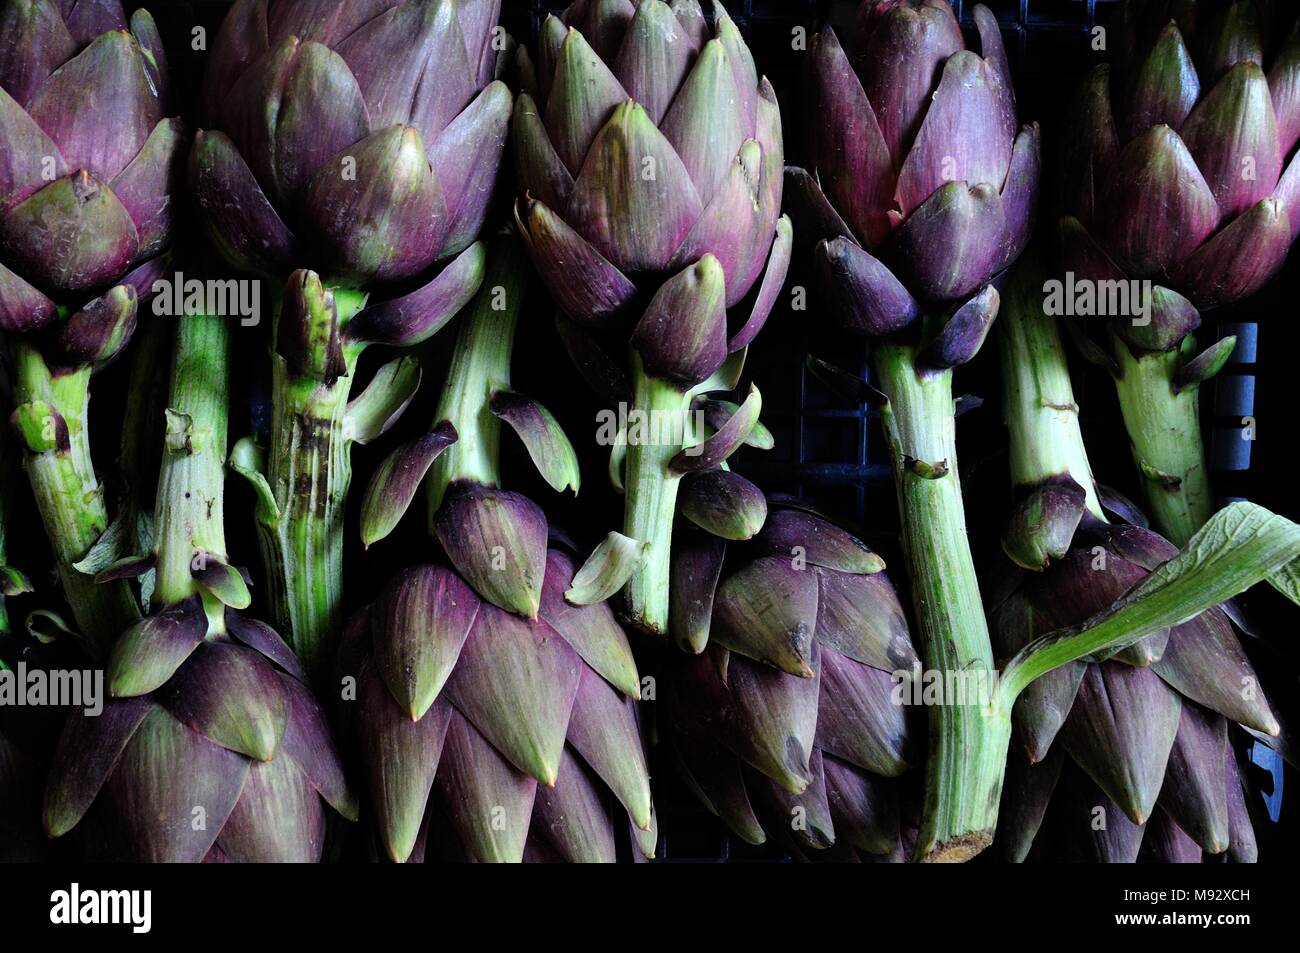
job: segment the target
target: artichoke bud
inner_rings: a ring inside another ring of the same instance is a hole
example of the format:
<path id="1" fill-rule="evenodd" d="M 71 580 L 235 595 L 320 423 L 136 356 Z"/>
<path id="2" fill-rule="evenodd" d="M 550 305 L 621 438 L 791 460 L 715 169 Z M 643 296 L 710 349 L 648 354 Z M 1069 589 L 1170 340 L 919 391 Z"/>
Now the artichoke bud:
<path id="1" fill-rule="evenodd" d="M 74 314 L 54 332 L 54 363 L 62 367 L 102 366 L 116 356 L 129 340 L 136 326 L 138 301 L 136 289 L 126 283 L 115 287 Z"/>
<path id="2" fill-rule="evenodd" d="M 452 485 L 434 519 L 434 530 L 451 563 L 481 597 L 501 608 L 530 619 L 537 619 L 546 563 L 547 519 L 537 505 L 523 495 L 480 484 L 464 482 Z"/>
<path id="3" fill-rule="evenodd" d="M 711 253 L 670 278 L 660 287 L 633 331 L 631 343 L 641 356 L 648 372 L 690 386 L 703 382 L 722 365 L 728 355 L 725 276 L 721 263 Z"/>
<path id="4" fill-rule="evenodd" d="M 324 287 L 317 273 L 299 269 L 289 276 L 284 302 L 277 329 L 277 350 L 294 374 L 308 376 L 328 384 L 347 373 L 340 337 L 336 304 L 333 291 Z"/>
<path id="5" fill-rule="evenodd" d="M 1076 483 L 1070 479 L 1068 483 L 1050 483 L 1037 487 L 1015 506 L 1002 535 L 1002 546 L 1007 556 L 1020 566 L 1032 570 L 1042 570 L 1053 560 L 1062 558 L 1068 553 L 1085 510 L 1086 492 Z"/>
<path id="6" fill-rule="evenodd" d="M 1140 293 L 1140 300 L 1134 314 L 1113 318 L 1112 325 L 1116 333 L 1127 342 L 1137 348 L 1148 351 L 1168 351 L 1178 346 L 1180 342 L 1200 325 L 1200 313 L 1191 301 L 1175 291 L 1156 285 Z"/>
<path id="7" fill-rule="evenodd" d="M 10 416 L 10 422 L 19 440 L 31 453 L 41 453 L 51 451 L 66 452 L 70 446 L 67 424 L 63 416 L 45 401 L 32 401 L 18 406 Z"/>
<path id="8" fill-rule="evenodd" d="M 990 284 L 956 310 L 924 351 L 919 360 L 926 366 L 938 369 L 948 369 L 968 362 L 978 353 L 999 311 L 1000 296 L 994 285 Z"/>
<path id="9" fill-rule="evenodd" d="M 742 476 L 729 470 L 715 469 L 685 474 L 682 480 L 678 500 L 679 511 L 694 524 L 712 534 L 728 540 L 746 540 L 758 533 L 767 518 L 767 501 L 761 490 Z"/>

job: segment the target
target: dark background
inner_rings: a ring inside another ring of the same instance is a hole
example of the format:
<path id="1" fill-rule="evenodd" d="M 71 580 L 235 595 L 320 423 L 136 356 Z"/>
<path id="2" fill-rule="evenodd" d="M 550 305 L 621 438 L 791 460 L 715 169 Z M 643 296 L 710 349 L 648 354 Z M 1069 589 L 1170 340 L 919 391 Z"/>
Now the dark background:
<path id="1" fill-rule="evenodd" d="M 810 287 L 809 312 L 793 315 L 786 295 L 752 348 L 748 373 L 763 391 L 765 422 L 777 438 L 773 452 L 742 451 L 734 465 L 770 491 L 803 494 L 846 522 L 894 565 L 901 565 L 893 487 L 876 415 L 849 409 L 821 389 L 802 367 L 805 352 L 865 370 L 863 346 L 838 336 L 796 260 L 788 283 Z M 1290 386 L 1297 337 L 1295 300 L 1298 278 L 1294 255 L 1280 278 L 1263 296 L 1206 318 L 1199 340 L 1208 345 L 1225 323 L 1248 339 L 1257 332 L 1257 362 L 1237 364 L 1201 391 L 1209 444 L 1217 442 L 1215 488 L 1227 497 L 1247 497 L 1294 520 L 1300 518 L 1290 471 L 1296 430 Z M 542 502 L 552 517 L 588 546 L 621 523 L 621 499 L 607 486 L 605 453 L 593 441 L 598 404 L 572 369 L 551 328 L 551 305 L 536 285 L 521 324 L 514 365 L 515 389 L 539 396 L 558 416 L 582 457 L 583 487 L 579 498 L 559 498 L 540 481 L 517 443 L 506 437 L 502 471 L 508 484 Z M 1052 223 L 1050 176 L 1063 137 L 1063 110 L 1085 70 L 1105 54 L 1091 51 L 1090 28 L 1113 15 L 1115 0 L 992 0 L 1015 73 L 1021 118 L 1043 126 L 1046 170 L 1042 222 Z M 1001 423 L 996 348 L 990 347 L 958 373 L 957 391 L 985 398 L 984 406 L 963 415 L 958 426 L 962 477 L 975 552 L 983 573 L 1001 566 L 997 537 L 1010 500 L 1005 431 Z M 418 513 L 412 513 L 394 536 L 363 554 L 357 543 L 356 510 L 370 473 L 390 447 L 428 427 L 455 326 L 426 345 L 424 387 L 396 431 L 369 447 L 355 447 L 346 569 L 350 609 L 370 601 L 392 572 L 431 553 Z M 788 162 L 801 164 L 797 72 L 801 54 L 792 49 L 791 30 L 800 26 L 812 31 L 824 17 L 850 23 L 855 4 L 828 0 L 732 0 L 727 6 L 782 100 Z M 667 766 L 653 765 L 662 836 L 659 854 L 668 860 L 780 860 L 780 853 L 735 842 L 680 786 Z M 1133 499 L 1141 498 L 1112 384 L 1072 354 L 1084 430 L 1097 478 Z M 228 4 L 225 0 L 153 1 L 148 6 L 163 34 L 186 121 L 201 126 L 195 104 L 207 53 L 191 49 L 194 27 L 204 26 L 209 50 Z M 1251 593 L 1245 601 L 1262 634 L 1247 645 L 1262 675 L 1294 700 L 1298 657 L 1294 609 L 1269 590 Z M 260 328 L 236 328 L 231 444 L 246 433 L 264 430 L 268 413 L 267 321 Z M 92 432 L 101 473 L 111 482 L 130 361 L 122 360 L 103 372 L 94 385 Z M 228 480 L 227 525 L 232 560 L 254 568 L 258 561 L 250 494 L 238 478 Z M 1296 798 L 1288 798 L 1279 823 L 1257 811 L 1261 858 L 1279 857 L 1296 842 Z M 515 38 L 530 42 L 545 12 L 565 5 L 537 0 L 505 0 L 503 22 Z M 35 523 L 12 533 L 10 559 L 26 568 L 50 564 Z M 1284 779 L 1275 757 L 1256 744 L 1268 768 L 1252 769 L 1259 805 L 1280 795 Z M 39 579 L 43 600 L 30 598 L 11 606 L 15 620 L 48 600 L 49 580 Z M 1233 430 L 1254 410 L 1258 440 L 1244 443 Z M 389 356 L 377 352 L 363 358 L 357 388 Z M 33 515 L 25 481 L 17 510 Z M 178 233 L 197 232 L 193 217 L 180 218 Z M 968 27 L 971 3 L 953 2 Z M 649 666 L 658 647 L 642 645 Z"/>

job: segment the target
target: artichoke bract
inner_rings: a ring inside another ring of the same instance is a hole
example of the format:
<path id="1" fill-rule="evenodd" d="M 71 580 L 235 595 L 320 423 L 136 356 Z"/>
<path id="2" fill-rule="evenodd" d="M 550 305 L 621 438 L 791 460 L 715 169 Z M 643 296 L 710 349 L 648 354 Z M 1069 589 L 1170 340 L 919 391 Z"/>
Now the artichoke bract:
<path id="1" fill-rule="evenodd" d="M 172 224 L 174 168 L 184 142 L 180 120 L 169 117 L 167 65 L 154 21 L 144 9 L 128 18 L 118 2 L 81 3 L 37 0 L 8 4 L 0 14 L 0 296 L 0 330 L 9 335 L 14 363 L 14 422 L 27 458 L 27 468 L 78 629 L 92 655 L 103 655 L 111 638 L 140 614 L 130 585 L 120 581 L 97 587 L 78 564 L 110 528 L 106 501 L 90 456 L 87 413 L 89 377 L 127 345 L 135 326 L 139 301 L 152 293 L 154 280 L 161 275 Z"/>
<path id="2" fill-rule="evenodd" d="M 878 557 L 839 526 L 807 510 L 776 499 L 766 527 L 750 542 L 733 547 L 727 569 L 685 573 L 673 595 L 701 609 L 695 631 L 699 654 L 671 664 L 665 676 L 665 699 L 674 761 L 699 799 L 745 842 L 758 845 L 770 837 L 800 859 L 905 859 L 917 832 L 905 804 L 900 811 L 900 778 L 921 754 L 908 726 L 907 697 L 900 689 L 920 666 L 900 603 Z M 679 564 L 699 570 L 699 561 L 679 559 Z"/>
<path id="3" fill-rule="evenodd" d="M 1199 427 L 1197 386 L 1224 366 L 1233 346 L 1228 339 L 1198 357 L 1194 336 L 1202 311 L 1239 302 L 1261 289 L 1280 270 L 1300 226 L 1300 23 L 1280 5 L 1244 0 L 1229 3 L 1159 0 L 1149 3 L 1126 2 L 1111 33 L 1115 38 L 1113 64 L 1096 66 L 1082 85 L 1071 112 L 1072 127 L 1062 175 L 1063 218 L 1058 223 L 1065 267 L 1076 280 L 1103 289 L 1133 282 L 1129 309 L 1109 315 L 1111 360 L 1127 428 L 1155 522 L 1173 542 L 1182 546 L 1215 509 Z"/>
<path id="4" fill-rule="evenodd" d="M 760 76 L 735 24 L 716 2 L 711 26 L 697 0 L 581 1 L 543 23 L 535 62 L 521 54 L 524 83 L 513 117 L 516 166 L 525 195 L 516 205 L 516 222 L 535 264 L 563 312 L 560 329 L 575 361 L 611 400 L 660 426 L 617 435 L 611 471 L 626 490 L 624 535 L 646 545 L 644 555 L 624 589 L 624 616 L 639 628 L 662 635 L 667 630 L 670 536 L 685 447 L 700 435 L 688 423 L 695 398 L 736 385 L 746 349 L 765 323 L 785 280 L 793 239 L 788 219 L 781 216 L 784 153 L 779 108 L 771 85 Z M 715 446 L 713 467 L 736 447 Z M 748 408 L 756 421 L 758 394 Z"/>
<path id="5" fill-rule="evenodd" d="M 242 573 L 228 562 L 222 514 L 231 339 L 225 317 L 203 314 L 180 319 L 171 377 L 163 460 L 158 486 L 155 612 L 121 633 L 104 673 L 110 698 L 95 717 L 78 710 L 69 715 L 56 752 L 44 803 L 45 832 L 57 838 L 86 820 L 88 849 L 95 858 L 124 861 L 318 861 L 322 853 L 328 803 L 353 820 L 357 813 L 322 711 L 305 684 L 302 666 L 273 629 L 242 614 L 251 601 Z"/>
<path id="6" fill-rule="evenodd" d="M 538 618 L 531 622 L 481 599 L 450 569 L 434 565 L 414 566 L 393 580 L 379 599 L 350 622 L 340 654 L 340 678 L 355 678 L 356 704 L 348 706 L 349 718 L 359 736 L 382 850 L 396 862 L 425 858 L 483 862 L 551 861 L 603 862 L 654 857 L 656 837 L 648 770 L 638 711 L 640 681 L 627 637 L 605 603 L 575 607 L 564 596 L 576 573 L 572 554 L 559 545 L 546 552 L 545 583 Z"/>
<path id="7" fill-rule="evenodd" d="M 500 0 L 421 0 L 343 4 L 313 0 L 239 0 L 223 22 L 206 76 L 205 103 L 211 128 L 198 134 L 190 162 L 190 183 L 215 244 L 237 268 L 288 280 L 275 318 L 273 363 L 275 400 L 269 448 L 240 444 L 233 462 L 260 494 L 259 523 L 276 617 L 316 678 L 327 671 L 340 624 L 343 509 L 350 481 L 349 443 L 372 440 L 397 418 L 421 379 L 414 359 L 398 359 L 378 371 L 372 388 L 348 403 L 360 353 L 371 343 L 411 347 L 435 333 L 473 296 L 482 279 L 485 254 L 477 238 L 487 216 L 514 98 L 497 76 L 510 44 L 497 25 Z"/>
<path id="8" fill-rule="evenodd" d="M 869 340 L 880 409 L 898 494 L 904 548 L 925 667 L 938 673 L 992 671 L 994 661 L 967 535 L 956 455 L 952 371 L 978 353 L 998 313 L 1002 278 L 1024 248 L 1032 229 L 1039 185 L 1040 135 L 1036 125 L 1019 128 L 1012 79 L 997 19 L 984 5 L 972 11 L 981 52 L 967 49 L 957 18 L 945 0 L 867 0 L 861 6 L 851 57 L 828 27 L 809 44 L 805 103 L 813 168 L 788 170 L 786 194 L 801 240 L 814 246 L 812 258 L 841 326 Z M 996 818 L 996 793 L 1010 728 L 1006 712 L 988 713 L 976 705 L 946 705 L 931 709 L 926 803 L 917 852 L 930 859 L 963 859 L 988 846 Z"/>
<path id="9" fill-rule="evenodd" d="M 1161 630 L 1117 652 L 1072 662 L 1031 682 L 1014 705 L 1016 749 L 1010 752 L 998 836 L 1005 857 L 1024 861 L 1042 829 L 1065 857 L 1133 863 L 1144 845 L 1161 853 L 1164 839 L 1191 843 L 1190 859 L 1226 852 L 1233 860 L 1255 860 L 1255 841 L 1227 723 L 1235 722 L 1271 737 L 1280 730 L 1254 671 L 1222 609 L 1216 606 L 1172 628 Z M 1016 567 L 1000 567 L 987 604 L 998 656 L 1010 658 L 1038 636 L 1089 620 L 1178 554 L 1177 548 L 1152 530 L 1120 521 L 1120 513 L 1138 516 L 1096 486 L 1083 442 L 1062 339 L 1054 319 L 1043 313 L 1040 270 L 1027 261 L 1009 294 L 998 334 L 1003 368 L 1005 417 L 1011 436 L 1011 469 L 1017 500 L 1003 536 L 1003 548 Z"/>

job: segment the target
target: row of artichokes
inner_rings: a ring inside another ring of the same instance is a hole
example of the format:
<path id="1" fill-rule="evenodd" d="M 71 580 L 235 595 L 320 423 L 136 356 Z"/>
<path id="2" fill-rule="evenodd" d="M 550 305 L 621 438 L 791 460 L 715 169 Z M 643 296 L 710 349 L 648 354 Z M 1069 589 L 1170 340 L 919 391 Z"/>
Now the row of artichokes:
<path id="1" fill-rule="evenodd" d="M 1159 802 L 1161 856 L 1248 849 L 1226 718 L 1275 734 L 1268 705 L 1242 707 L 1215 689 L 1211 661 L 1250 670 L 1217 608 L 1113 653 L 1079 654 L 991 706 L 941 705 L 927 711 L 927 742 L 898 694 L 900 670 L 988 673 L 1038 635 L 1092 618 L 1178 552 L 1154 533 L 1105 522 L 1088 473 L 1028 473 L 1006 551 L 1037 577 L 984 606 L 967 537 L 953 426 L 952 370 L 974 358 L 990 333 L 1034 224 L 1042 160 L 1038 126 L 1020 124 L 1007 54 L 993 13 L 974 7 L 975 49 L 944 0 L 866 0 L 845 43 L 828 27 L 812 39 L 805 63 L 808 169 L 786 168 L 779 101 L 724 7 L 690 0 L 579 0 L 544 22 L 531 52 L 500 30 L 501 0 L 236 0 L 207 61 L 200 129 L 175 120 L 166 59 L 152 18 L 110 2 L 35 0 L 5 4 L 0 32 L 0 326 L 10 341 L 15 431 L 82 646 L 105 666 L 111 698 L 102 716 L 70 715 L 54 756 L 43 807 L 47 834 L 79 829 L 92 856 L 158 860 L 320 860 L 342 817 L 368 815 L 372 855 L 393 859 L 608 861 L 656 855 L 645 699 L 665 698 L 656 734 L 699 799 L 745 841 L 774 840 L 797 857 L 843 860 L 966 859 L 998 835 L 1028 849 L 1049 801 L 1101 792 L 1140 826 Z M 1094 135 L 1070 156 L 1066 256 L 1088 275 L 1156 278 L 1159 340 L 1119 333 L 1116 370 L 1150 352 L 1189 355 L 1194 309 L 1237 299 L 1271 278 L 1292 242 L 1300 46 L 1262 41 L 1282 15 L 1267 3 L 1185 3 L 1122 16 L 1118 86 L 1099 70 L 1081 96 Z M 879 404 L 897 485 L 916 640 L 879 557 L 829 519 L 763 492 L 727 465 L 740 447 L 770 448 L 757 387 L 728 402 L 801 248 L 845 330 L 870 340 L 878 391 L 855 382 L 853 394 Z M 165 414 L 142 395 L 135 405 L 163 448 L 152 511 L 130 485 L 115 506 L 89 455 L 89 378 L 127 346 L 157 281 L 170 275 L 169 240 L 189 201 L 226 264 L 272 288 L 270 437 L 228 442 L 232 331 L 222 314 L 192 314 L 137 346 L 172 350 Z M 511 387 L 512 346 L 529 283 L 525 252 L 557 305 L 556 329 L 576 367 L 602 399 L 682 424 L 670 435 L 617 434 L 608 473 L 624 500 L 624 523 L 588 555 L 501 473 L 501 435 L 510 430 L 553 491 L 579 490 L 578 455 L 549 409 Z M 344 560 L 352 444 L 380 440 L 409 407 L 424 377 L 416 348 L 459 316 L 452 358 L 428 432 L 390 451 L 363 494 L 360 540 L 381 546 L 424 488 L 429 548 L 346 621 Z M 251 618 L 250 576 L 226 554 L 222 488 L 227 454 L 253 491 L 269 626 Z M 1096 700 L 1121 683 L 1134 686 L 1150 744 L 1113 759 Z M 1105 585 L 1070 580 L 1083 544 L 1115 553 Z M 683 650 L 643 680 L 636 635 L 667 636 Z M 511 223 L 492 236 L 493 212 L 508 148 L 518 183 Z M 30 778 L 30 766 L 1 735 L 4 773 Z M 1164 188 L 1159 216 L 1123 189 Z M 6 596 L 28 587 L 0 552 Z M 364 351 L 408 351 L 362 373 Z M 1247 275 L 1217 244 L 1250 250 Z M 344 778 L 348 761 L 366 781 L 362 800 Z M 1131 860 L 1141 836 L 1106 855 Z M 1244 150 L 1258 174 L 1234 178 Z"/>

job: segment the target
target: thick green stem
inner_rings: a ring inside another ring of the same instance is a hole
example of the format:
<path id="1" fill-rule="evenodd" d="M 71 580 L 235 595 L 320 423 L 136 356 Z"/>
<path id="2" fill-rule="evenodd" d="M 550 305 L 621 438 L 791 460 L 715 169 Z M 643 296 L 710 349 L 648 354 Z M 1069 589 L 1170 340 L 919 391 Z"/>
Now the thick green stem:
<path id="1" fill-rule="evenodd" d="M 229 331 L 224 317 L 205 314 L 182 317 L 178 322 L 166 415 L 167 431 L 157 490 L 156 526 L 157 578 L 155 593 L 159 604 L 168 605 L 185 600 L 200 591 L 193 578 L 195 554 L 206 554 L 226 562 L 223 514 L 224 465 L 226 457 L 228 410 Z M 214 606 L 216 622 L 221 620 L 220 610 Z"/>
<path id="2" fill-rule="evenodd" d="M 92 577 L 79 571 L 74 564 L 83 559 L 109 526 L 103 487 L 94 470 L 88 439 L 89 367 L 62 373 L 52 373 L 38 350 L 23 341 L 15 341 L 12 350 L 15 369 L 14 398 L 26 453 L 25 465 L 57 564 L 64 591 L 89 652 L 97 656 L 105 653 L 118 633 L 140 617 L 139 607 L 128 581 L 116 581 L 97 586 Z M 60 445 L 60 418 L 66 427 L 66 444 Z"/>
<path id="3" fill-rule="evenodd" d="M 448 373 L 435 416 L 435 423 L 450 420 L 457 430 L 457 441 L 436 459 L 428 477 L 430 531 L 449 484 L 459 481 L 470 481 L 490 486 L 500 486 L 499 456 L 502 421 L 491 412 L 489 400 L 494 392 L 510 388 L 510 367 L 515 333 L 524 292 L 527 272 L 514 240 L 500 240 L 493 245 L 492 271 L 470 310 L 462 316 Z"/>
<path id="4" fill-rule="evenodd" d="M 671 470 L 668 463 L 683 449 L 683 428 L 688 418 L 692 397 L 678 385 L 646 374 L 639 356 L 633 352 L 634 403 L 630 411 L 624 467 L 625 505 L 624 534 L 646 545 L 643 556 L 623 590 L 625 619 L 645 632 L 663 636 L 668 630 L 671 540 L 680 475 Z"/>
<path id="5" fill-rule="evenodd" d="M 1183 546 L 1215 511 L 1200 428 L 1198 386 L 1191 386 L 1176 392 L 1173 377 L 1182 365 L 1185 348 L 1192 346 L 1190 336 L 1182 348 L 1164 352 L 1134 352 L 1118 338 L 1112 339 L 1119 368 L 1116 387 L 1134 458 L 1143 479 L 1151 517 L 1162 534 L 1177 546 Z"/>
<path id="6" fill-rule="evenodd" d="M 318 683 L 332 665 L 334 643 L 342 624 L 344 513 L 351 477 L 349 442 L 345 433 L 345 414 L 360 347 L 345 346 L 346 373 L 331 383 L 292 372 L 283 358 L 273 353 L 273 419 L 266 477 L 278 508 L 278 517 L 272 524 L 262 524 L 259 533 L 273 620 L 298 654 L 312 679 Z M 338 287 L 334 292 L 340 326 L 344 325 L 364 304 L 364 295 Z"/>
<path id="7" fill-rule="evenodd" d="M 993 687 L 996 682 L 991 644 L 968 540 L 956 456 L 952 371 L 930 372 L 917 369 L 915 349 L 907 344 L 883 343 L 876 346 L 873 355 L 880 386 L 889 399 L 882 412 L 899 498 L 903 542 L 926 669 L 934 675 Z M 930 710 L 926 786 L 921 831 L 916 850 L 918 860 L 961 861 L 975 855 L 992 842 L 1011 727 L 1009 709 L 999 692 L 990 692 L 990 699 L 948 698 Z"/>
<path id="8" fill-rule="evenodd" d="M 1066 354 L 1057 323 L 1039 308 L 1027 303 L 1002 308 L 997 331 L 1002 368 L 1004 419 L 1010 433 L 1010 467 L 1013 484 L 1020 489 L 1033 488 L 1068 474 L 1086 493 L 1086 507 L 1100 520 L 1105 520 L 1080 428 L 1078 406 L 1075 402 Z"/>

